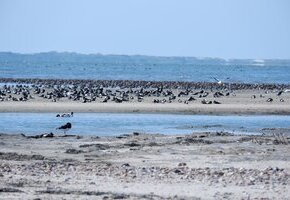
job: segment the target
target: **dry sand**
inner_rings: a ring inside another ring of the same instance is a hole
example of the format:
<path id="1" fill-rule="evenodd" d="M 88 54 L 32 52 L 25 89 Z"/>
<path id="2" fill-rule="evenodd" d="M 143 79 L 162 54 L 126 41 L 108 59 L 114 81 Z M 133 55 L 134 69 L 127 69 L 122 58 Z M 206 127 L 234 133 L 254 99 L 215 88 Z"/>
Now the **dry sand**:
<path id="1" fill-rule="evenodd" d="M 181 104 L 177 103 L 165 104 L 143 103 L 123 103 L 119 104 L 115 103 L 91 103 L 85 104 L 77 102 L 0 102 L 0 112 L 68 112 L 74 111 L 75 112 L 126 112 L 130 113 L 135 112 L 177 113 L 204 114 L 290 114 L 290 105 L 285 103 L 286 104 L 260 104 L 256 103 L 248 104 L 237 103 L 229 104 L 213 104 L 209 105 L 199 104 Z"/>
<path id="2" fill-rule="evenodd" d="M 280 139 L 272 136 L 234 136 L 227 134 L 211 134 L 203 133 L 191 135 L 179 135 L 172 136 L 140 134 L 135 134 L 118 137 L 59 137 L 34 139 L 18 135 L 0 135 L 0 143 L 1 147 L 0 156 L 0 199 L 280 199 L 290 199 L 290 146 L 286 144 L 289 138 Z"/>

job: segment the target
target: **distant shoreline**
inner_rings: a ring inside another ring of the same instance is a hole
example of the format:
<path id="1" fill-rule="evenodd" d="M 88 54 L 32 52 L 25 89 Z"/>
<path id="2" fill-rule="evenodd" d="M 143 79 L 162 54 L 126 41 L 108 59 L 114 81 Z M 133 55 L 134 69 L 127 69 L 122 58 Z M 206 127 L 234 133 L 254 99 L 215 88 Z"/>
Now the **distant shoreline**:
<path id="1" fill-rule="evenodd" d="M 81 58 L 85 58 L 91 60 L 97 59 L 101 57 L 104 58 L 116 58 L 118 59 L 123 58 L 127 60 L 127 58 L 134 59 L 132 60 L 138 61 L 141 59 L 149 59 L 157 61 L 161 59 L 165 59 L 170 62 L 172 58 L 181 60 L 183 62 L 188 62 L 190 63 L 199 61 L 200 62 L 211 62 L 215 61 L 219 64 L 229 63 L 238 64 L 244 63 L 245 64 L 258 64 L 262 62 L 265 63 L 272 63 L 276 61 L 282 61 L 286 63 L 290 63 L 290 58 L 280 58 L 276 57 L 272 58 L 266 58 L 268 57 L 262 58 L 251 57 L 245 58 L 235 58 L 217 57 L 201 56 L 175 55 L 162 55 L 140 54 L 126 54 L 104 53 L 101 52 L 97 53 L 86 53 L 70 51 L 47 51 L 24 53 L 26 52 L 6 51 L 0 51 L 0 55 L 9 57 L 9 59 L 14 58 L 30 60 L 34 60 L 40 61 L 46 58 L 47 60 L 49 55 L 54 60 L 60 60 L 64 57 L 67 59 L 76 58 L 80 59 Z"/>

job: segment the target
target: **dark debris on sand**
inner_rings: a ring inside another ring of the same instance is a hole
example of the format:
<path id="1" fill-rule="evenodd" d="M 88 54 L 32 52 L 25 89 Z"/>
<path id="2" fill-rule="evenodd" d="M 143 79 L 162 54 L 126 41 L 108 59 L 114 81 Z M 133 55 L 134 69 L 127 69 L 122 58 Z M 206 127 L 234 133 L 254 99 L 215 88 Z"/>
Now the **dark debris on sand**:
<path id="1" fill-rule="evenodd" d="M 45 158 L 44 156 L 40 155 L 26 155 L 9 152 L 8 153 L 0 152 L 0 160 L 15 160 L 19 161 L 30 160 L 44 160 Z"/>

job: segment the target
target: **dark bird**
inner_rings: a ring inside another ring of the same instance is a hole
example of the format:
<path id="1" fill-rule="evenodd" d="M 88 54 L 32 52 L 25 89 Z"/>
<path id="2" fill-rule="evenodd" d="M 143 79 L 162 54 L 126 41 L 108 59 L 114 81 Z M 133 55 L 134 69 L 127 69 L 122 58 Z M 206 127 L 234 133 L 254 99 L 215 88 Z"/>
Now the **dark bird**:
<path id="1" fill-rule="evenodd" d="M 284 91 L 279 91 L 277 95 L 278 96 L 280 96 L 283 92 Z"/>
<path id="2" fill-rule="evenodd" d="M 273 102 L 273 99 L 272 98 L 268 98 L 267 101 L 268 102 Z"/>
<path id="3" fill-rule="evenodd" d="M 213 103 L 216 104 L 221 104 L 221 102 L 214 100 Z"/>
<path id="4" fill-rule="evenodd" d="M 59 127 L 57 129 L 65 131 L 64 132 L 65 135 L 66 133 L 66 132 L 72 128 L 71 122 L 70 124 L 69 122 L 67 123 L 66 124 Z"/>
<path id="5" fill-rule="evenodd" d="M 57 114 L 56 117 L 73 117 L 73 114 L 75 113 L 72 112 L 70 113 Z"/>

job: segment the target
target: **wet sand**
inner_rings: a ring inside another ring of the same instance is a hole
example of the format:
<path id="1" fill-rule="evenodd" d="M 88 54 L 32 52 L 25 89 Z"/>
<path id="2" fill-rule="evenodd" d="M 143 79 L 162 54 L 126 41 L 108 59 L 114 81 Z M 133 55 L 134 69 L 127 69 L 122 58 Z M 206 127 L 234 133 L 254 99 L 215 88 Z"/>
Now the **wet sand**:
<path id="1" fill-rule="evenodd" d="M 1 199 L 289 199 L 290 193 L 290 158 L 289 133 L 283 137 L 279 135 L 274 136 L 270 133 L 264 136 L 235 136 L 225 133 L 202 133 L 191 135 L 180 135 L 168 136 L 156 134 L 147 134 L 135 133 L 114 137 L 86 137 L 70 136 L 64 137 L 58 136 L 51 138 L 30 138 L 20 135 L 0 135 L 0 143 L 1 147 L 0 156 L 0 193 Z"/>

